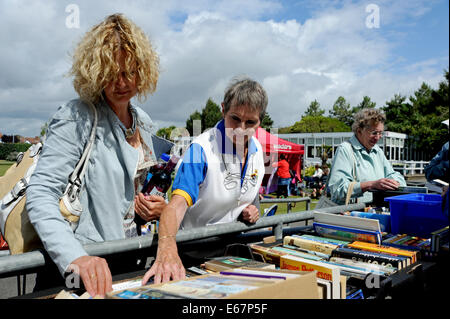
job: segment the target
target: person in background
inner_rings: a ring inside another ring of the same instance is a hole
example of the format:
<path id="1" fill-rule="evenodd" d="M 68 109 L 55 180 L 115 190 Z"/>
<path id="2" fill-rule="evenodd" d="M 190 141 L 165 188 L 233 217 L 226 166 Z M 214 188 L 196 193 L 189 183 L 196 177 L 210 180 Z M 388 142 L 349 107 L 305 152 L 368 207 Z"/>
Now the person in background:
<path id="1" fill-rule="evenodd" d="M 357 198 L 364 202 L 372 202 L 372 193 L 367 190 L 394 190 L 401 186 L 407 186 L 404 177 L 399 173 L 393 170 L 392 166 L 386 157 L 383 151 L 377 144 L 384 132 L 385 115 L 381 110 L 375 109 L 363 109 L 354 115 L 354 121 L 352 128 L 354 135 L 347 141 L 342 143 L 338 148 L 335 154 L 329 178 L 328 186 L 331 194 L 331 200 L 336 203 L 341 205 L 345 203 L 346 196 L 351 182 L 356 182 L 351 193 L 351 198 Z"/>
<path id="2" fill-rule="evenodd" d="M 324 193 L 326 185 L 329 175 L 330 170 L 329 169 L 328 167 L 324 167 L 323 172 L 323 174 L 318 183 L 318 191 L 320 197 L 323 193 Z"/>
<path id="3" fill-rule="evenodd" d="M 30 220 L 47 251 L 62 275 L 75 271 L 80 276 L 86 290 L 91 296 L 102 295 L 112 290 L 112 274 L 106 259 L 88 255 L 82 244 L 122 239 L 138 235 L 133 220 L 136 212 L 146 221 L 158 218 L 166 204 L 165 200 L 160 196 L 145 198 L 139 193 L 149 168 L 157 162 L 151 118 L 141 109 L 129 101 L 136 95 L 141 99 L 155 91 L 159 74 L 159 59 L 147 37 L 141 29 L 122 14 L 110 15 L 84 35 L 74 52 L 71 73 L 74 77 L 73 85 L 80 98 L 69 101 L 60 107 L 49 123 L 46 138 L 39 161 L 27 189 L 27 208 Z M 58 200 L 65 190 L 69 173 L 73 171 L 82 154 L 94 120 L 94 114 L 87 103 L 92 103 L 97 110 L 98 120 L 95 139 L 88 165 L 80 198 L 83 210 L 77 227 L 74 232 L 61 215 Z M 168 151 L 164 148 L 159 153 Z"/>
<path id="4" fill-rule="evenodd" d="M 424 169 L 426 180 L 431 183 L 435 179 L 439 179 L 448 183 L 449 183 L 450 179 L 449 162 L 448 151 L 449 153 L 449 142 L 447 141 L 442 147 L 440 151 L 438 152 Z M 448 125 L 449 127 L 449 120 L 446 120 L 441 123 Z"/>
<path id="5" fill-rule="evenodd" d="M 278 178 L 277 197 L 278 198 L 280 197 L 282 190 L 286 189 L 287 196 L 291 196 L 290 188 L 291 176 L 289 169 L 289 164 L 286 159 L 286 157 L 284 154 L 280 154 L 279 161 L 272 164 L 273 167 L 277 167 L 278 168 L 276 173 Z"/>
<path id="6" fill-rule="evenodd" d="M 319 182 L 323 174 L 323 170 L 321 168 L 319 164 L 315 164 L 315 170 L 313 175 L 311 176 L 305 176 L 305 178 L 304 178 L 310 187 Z"/>
<path id="7" fill-rule="evenodd" d="M 443 146 L 439 152 L 433 158 L 424 170 L 427 181 L 431 183 L 433 180 L 438 179 L 450 184 L 449 159 L 448 155 L 449 149 L 449 142 L 447 141 Z M 443 208 L 443 212 L 448 216 L 449 197 L 448 192 L 449 187 L 447 185 L 442 188 Z M 447 125 L 449 125 L 449 121 L 447 120 L 442 122 Z"/>
<path id="8" fill-rule="evenodd" d="M 141 283 L 145 284 L 152 275 L 155 283 L 185 278 L 185 270 L 179 255 L 175 238 L 179 228 L 187 229 L 236 221 L 239 218 L 248 223 L 254 223 L 259 219 L 260 213 L 255 202 L 258 201 L 259 191 L 265 171 L 263 154 L 261 145 L 253 135 L 264 117 L 268 102 L 266 93 L 260 84 L 250 78 L 235 78 L 226 89 L 222 106 L 223 119 L 210 129 L 195 138 L 190 146 L 186 151 L 176 175 L 172 188 L 172 198 L 161 214 L 157 254 L 156 259 L 150 270 L 145 275 Z"/>

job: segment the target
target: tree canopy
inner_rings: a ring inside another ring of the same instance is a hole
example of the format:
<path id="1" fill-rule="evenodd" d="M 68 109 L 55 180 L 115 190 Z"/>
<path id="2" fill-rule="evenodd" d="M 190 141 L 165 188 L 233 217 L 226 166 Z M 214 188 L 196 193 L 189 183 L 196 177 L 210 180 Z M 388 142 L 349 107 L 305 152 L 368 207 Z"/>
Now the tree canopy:
<path id="1" fill-rule="evenodd" d="M 448 127 L 441 122 L 449 118 L 449 101 L 448 97 L 449 83 L 449 72 L 445 70 L 445 80 L 439 83 L 439 87 L 435 90 L 425 83 L 420 86 L 409 99 L 397 93 L 390 101 L 386 102 L 386 106 L 382 108 L 386 115 L 387 120 L 385 125 L 387 130 L 403 133 L 415 138 L 416 148 L 426 150 L 429 158 L 433 157 L 441 148 L 444 143 L 448 140 Z"/>
<path id="2" fill-rule="evenodd" d="M 314 116 L 304 115 L 300 121 L 295 123 L 293 126 L 285 128 L 281 128 L 278 133 L 303 133 L 326 132 L 344 132 L 351 131 L 350 127 L 344 123 L 335 118 L 328 117 L 322 116 Z"/>
<path id="3" fill-rule="evenodd" d="M 342 122 L 348 126 L 351 126 L 353 122 L 353 113 L 351 108 L 350 103 L 347 102 L 343 96 L 339 96 L 335 102 L 333 106 L 332 110 L 329 111 L 331 117 L 335 118 Z"/>

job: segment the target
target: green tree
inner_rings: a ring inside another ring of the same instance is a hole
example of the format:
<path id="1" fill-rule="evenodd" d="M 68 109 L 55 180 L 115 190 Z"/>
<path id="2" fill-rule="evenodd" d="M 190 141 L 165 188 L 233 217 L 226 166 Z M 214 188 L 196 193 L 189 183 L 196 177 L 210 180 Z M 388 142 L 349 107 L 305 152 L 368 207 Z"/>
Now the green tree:
<path id="1" fill-rule="evenodd" d="M 186 128 L 191 136 L 193 136 L 193 120 L 201 120 L 201 131 L 200 133 L 204 131 L 209 128 L 214 127 L 216 123 L 222 119 L 222 114 L 221 110 L 217 104 L 210 98 L 206 102 L 204 109 L 203 107 L 200 112 L 196 110 L 190 115 L 186 122 Z"/>
<path id="2" fill-rule="evenodd" d="M 202 115 L 202 131 L 215 126 L 217 122 L 221 120 L 222 118 L 222 113 L 220 107 L 210 98 L 209 98 L 206 103 L 205 107 L 202 110 L 201 117 Z"/>
<path id="3" fill-rule="evenodd" d="M 202 120 L 202 116 L 200 112 L 196 110 L 196 111 L 193 112 L 186 121 L 186 128 L 191 136 L 194 136 L 193 128 L 193 124 L 194 120 L 197 120 L 201 121 Z"/>
<path id="4" fill-rule="evenodd" d="M 347 102 L 343 96 L 339 96 L 335 102 L 333 106 L 332 110 L 329 111 L 331 117 L 335 118 L 349 126 L 351 126 L 353 122 L 353 117 L 352 110 L 350 105 L 351 104 Z"/>
<path id="5" fill-rule="evenodd" d="M 270 130 L 270 128 L 272 128 L 274 122 L 273 121 L 268 113 L 266 112 L 264 115 L 263 120 L 261 122 L 260 126 L 266 130 Z"/>
<path id="6" fill-rule="evenodd" d="M 352 112 L 354 114 L 361 110 L 365 108 L 374 108 L 376 107 L 376 103 L 372 101 L 371 101 L 370 97 L 366 96 L 364 96 L 362 101 L 355 107 L 353 107 Z"/>
<path id="7" fill-rule="evenodd" d="M 322 110 L 320 107 L 320 103 L 316 100 L 315 100 L 311 102 L 308 108 L 305 112 L 305 115 L 303 116 L 314 116 L 312 117 L 318 116 L 322 116 L 325 112 L 325 110 Z"/>
<path id="8" fill-rule="evenodd" d="M 156 135 L 168 140 L 171 140 L 171 135 L 172 131 L 177 127 L 173 126 L 169 126 L 171 127 L 166 127 L 162 128 L 157 131 Z"/>
<path id="9" fill-rule="evenodd" d="M 407 101 L 405 96 L 396 94 L 386 105 L 383 109 L 387 117 L 386 128 L 388 130 L 403 133 L 415 138 L 416 148 L 424 150 L 427 154 L 427 159 L 431 159 L 441 148 L 444 143 L 448 140 L 448 128 L 440 122 L 449 118 L 449 112 L 448 108 L 449 102 L 448 96 L 449 84 L 449 78 L 448 71 L 445 71 L 445 80 L 439 83 L 439 87 L 436 91 L 424 82 Z"/>
<path id="10" fill-rule="evenodd" d="M 289 128 L 289 132 L 285 133 L 298 133 L 329 132 L 346 132 L 351 131 L 350 127 L 344 123 L 335 118 L 326 117 L 322 116 L 304 116 L 301 121 L 297 122 Z M 281 128 L 278 133 L 284 133 L 286 131 L 281 132 Z"/>

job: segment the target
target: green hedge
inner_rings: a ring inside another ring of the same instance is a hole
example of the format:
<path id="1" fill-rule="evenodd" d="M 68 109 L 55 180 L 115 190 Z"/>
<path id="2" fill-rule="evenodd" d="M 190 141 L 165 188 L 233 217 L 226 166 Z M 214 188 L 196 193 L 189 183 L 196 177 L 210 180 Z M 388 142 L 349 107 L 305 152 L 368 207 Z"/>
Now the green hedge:
<path id="1" fill-rule="evenodd" d="M 25 143 L 0 143 L 0 159 L 2 160 L 6 160 L 7 156 L 12 152 L 23 152 L 27 151 L 30 146 L 31 148 L 31 144 Z"/>

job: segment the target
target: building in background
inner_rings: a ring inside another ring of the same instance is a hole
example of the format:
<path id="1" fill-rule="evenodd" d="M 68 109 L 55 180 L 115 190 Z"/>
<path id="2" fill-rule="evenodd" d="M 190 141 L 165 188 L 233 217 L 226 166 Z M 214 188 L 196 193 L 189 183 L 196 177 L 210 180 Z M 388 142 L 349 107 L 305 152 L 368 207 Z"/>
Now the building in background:
<path id="1" fill-rule="evenodd" d="M 305 151 L 303 162 L 305 167 L 313 165 L 317 163 L 322 164 L 322 155 L 325 149 L 328 157 L 327 163 L 331 164 L 337 148 L 341 143 L 348 140 L 353 136 L 353 132 L 324 132 L 320 133 L 300 133 L 278 134 L 279 137 L 291 142 L 304 145 Z M 389 131 L 385 131 L 383 137 L 378 141 L 378 145 L 384 152 L 387 158 L 393 165 L 410 161 L 421 162 L 426 158 L 426 153 L 415 148 L 414 138 L 402 133 L 393 132 Z"/>

